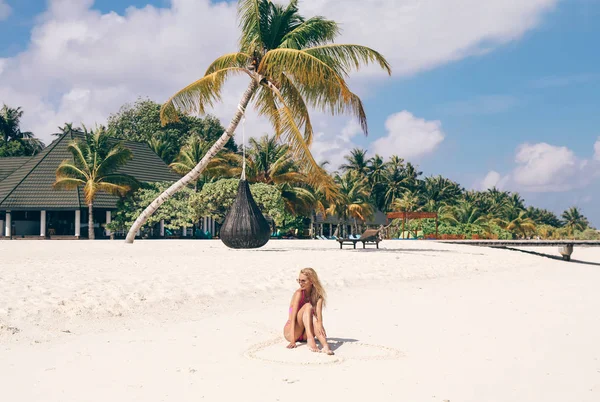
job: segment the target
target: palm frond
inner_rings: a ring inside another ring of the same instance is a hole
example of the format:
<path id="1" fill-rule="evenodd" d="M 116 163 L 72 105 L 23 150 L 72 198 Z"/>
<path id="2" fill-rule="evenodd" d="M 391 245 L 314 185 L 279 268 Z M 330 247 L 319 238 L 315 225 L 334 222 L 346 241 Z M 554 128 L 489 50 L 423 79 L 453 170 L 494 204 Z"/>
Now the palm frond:
<path id="1" fill-rule="evenodd" d="M 264 46 L 263 34 L 268 28 L 268 17 L 271 0 L 240 0 L 238 3 L 238 15 L 239 23 L 242 33 L 240 37 L 240 47 L 243 51 L 252 52 Z"/>
<path id="2" fill-rule="evenodd" d="M 282 106 L 279 110 L 282 124 L 282 135 L 289 148 L 292 155 L 299 163 L 305 171 L 311 185 L 317 185 L 328 177 L 329 177 L 317 163 L 314 159 L 306 142 L 302 134 L 298 128 L 294 120 L 293 114 L 281 97 Z"/>
<path id="3" fill-rule="evenodd" d="M 59 190 L 68 190 L 75 189 L 79 186 L 81 185 L 85 185 L 85 181 L 80 179 L 69 177 L 61 177 L 56 179 L 55 183 L 53 183 L 53 188 Z"/>
<path id="4" fill-rule="evenodd" d="M 78 140 L 73 140 L 67 145 L 67 150 L 70 151 L 74 159 L 74 164 L 84 171 L 89 172 L 89 160 L 88 162 L 89 148 L 86 144 Z"/>
<path id="5" fill-rule="evenodd" d="M 234 52 L 236 53 L 231 53 L 221 56 L 212 62 L 212 63 L 208 68 L 205 73 L 205 75 L 212 74 L 213 72 L 227 68 L 236 67 L 243 68 L 247 68 L 251 61 L 251 56 L 243 52 Z"/>
<path id="6" fill-rule="evenodd" d="M 213 102 L 221 99 L 220 94 L 222 86 L 229 75 L 236 73 L 247 73 L 247 70 L 237 67 L 231 67 L 216 71 L 203 77 L 179 91 L 168 100 L 161 108 L 160 115 L 162 124 L 164 125 L 170 122 L 178 121 L 179 117 L 178 112 L 204 114 L 207 107 L 213 106 Z"/>
<path id="7" fill-rule="evenodd" d="M 276 49 L 268 52 L 263 58 L 258 68 L 258 73 L 277 81 L 282 74 L 285 73 L 294 78 L 295 82 L 305 87 L 310 88 L 319 89 L 325 99 L 330 100 L 335 96 L 341 96 L 347 103 L 351 97 L 351 92 L 342 76 L 331 66 L 325 62 L 314 56 L 302 51 L 294 49 Z"/>
<path id="8" fill-rule="evenodd" d="M 338 25 L 335 21 L 327 20 L 325 18 L 316 16 L 318 17 L 309 18 L 283 37 L 279 48 L 302 49 L 311 46 L 315 46 L 331 42 L 341 33 Z"/>
<path id="9" fill-rule="evenodd" d="M 85 172 L 68 160 L 64 160 L 59 166 L 56 171 L 56 175 L 57 179 L 60 178 L 72 178 L 80 180 L 85 180 L 88 176 Z"/>
<path id="10" fill-rule="evenodd" d="M 274 94 L 269 88 L 264 86 L 259 89 L 255 103 L 255 107 L 257 111 L 259 116 L 264 116 L 268 118 L 273 127 L 274 131 L 276 135 L 280 135 L 282 130 L 281 125 L 280 116 Z"/>
<path id="11" fill-rule="evenodd" d="M 391 67 L 387 60 L 378 52 L 368 47 L 359 45 L 349 44 L 328 44 L 326 45 L 318 46 L 307 49 L 304 49 L 305 52 L 325 61 L 330 65 L 334 64 L 342 68 L 346 74 L 353 70 L 358 70 L 362 65 L 377 64 L 391 76 Z"/>
<path id="12" fill-rule="evenodd" d="M 294 117 L 297 122 L 299 127 L 304 127 L 304 136 L 305 140 L 309 146 L 312 144 L 313 136 L 313 130 L 309 114 L 308 109 L 300 91 L 291 79 L 286 76 L 286 74 L 281 74 L 281 79 L 280 83 L 281 89 L 281 93 L 287 104 L 294 113 Z"/>
<path id="13" fill-rule="evenodd" d="M 121 167 L 127 163 L 133 156 L 133 154 L 131 150 L 127 148 L 122 144 L 117 144 L 111 148 L 108 153 L 101 161 L 99 165 L 96 173 L 99 178 Z"/>
<path id="14" fill-rule="evenodd" d="M 106 182 L 98 182 L 97 185 L 97 190 L 98 190 L 114 195 L 123 196 L 127 194 L 128 192 L 132 190 L 131 186 L 123 184 L 118 184 Z"/>

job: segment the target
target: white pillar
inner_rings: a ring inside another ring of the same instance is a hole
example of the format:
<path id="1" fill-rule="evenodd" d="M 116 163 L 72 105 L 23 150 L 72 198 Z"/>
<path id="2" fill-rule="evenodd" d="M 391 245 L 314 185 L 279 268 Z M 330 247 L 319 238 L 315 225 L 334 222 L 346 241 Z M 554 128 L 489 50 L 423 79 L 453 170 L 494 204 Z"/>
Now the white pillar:
<path id="1" fill-rule="evenodd" d="M 106 211 L 106 224 L 112 223 L 111 222 L 111 211 Z M 111 236 L 111 232 L 107 227 L 106 229 L 106 234 L 109 236 Z"/>
<path id="2" fill-rule="evenodd" d="M 214 218 L 211 217 L 210 219 L 211 221 L 211 236 L 214 237 L 215 235 L 215 223 Z"/>
<path id="3" fill-rule="evenodd" d="M 46 211 L 44 210 L 43 209 L 40 213 L 40 235 L 41 237 L 45 237 L 46 235 Z"/>
<path id="4" fill-rule="evenodd" d="M 4 225 L 4 220 L 0 220 L 0 237 L 3 237 L 4 235 L 5 226 Z"/>
<path id="5" fill-rule="evenodd" d="M 209 218 L 205 217 L 203 219 L 203 230 L 205 233 L 208 229 L 208 219 Z"/>
<path id="6" fill-rule="evenodd" d="M 75 211 L 75 237 L 79 237 L 81 236 L 80 232 L 81 220 L 81 212 L 79 209 Z"/>
<path id="7" fill-rule="evenodd" d="M 11 223 L 12 225 L 11 218 L 11 213 L 10 211 L 6 211 L 5 233 L 6 238 L 7 237 L 11 237 L 12 233 L 11 232 Z"/>
<path id="8" fill-rule="evenodd" d="M 166 236 L 165 235 L 164 220 L 161 220 L 160 223 L 160 236 L 162 237 Z"/>
<path id="9" fill-rule="evenodd" d="M 141 229 L 138 229 L 137 234 L 138 237 L 141 237 Z"/>
<path id="10" fill-rule="evenodd" d="M 184 226 L 182 228 L 182 237 L 186 237 L 187 235 L 187 228 L 188 227 Z"/>

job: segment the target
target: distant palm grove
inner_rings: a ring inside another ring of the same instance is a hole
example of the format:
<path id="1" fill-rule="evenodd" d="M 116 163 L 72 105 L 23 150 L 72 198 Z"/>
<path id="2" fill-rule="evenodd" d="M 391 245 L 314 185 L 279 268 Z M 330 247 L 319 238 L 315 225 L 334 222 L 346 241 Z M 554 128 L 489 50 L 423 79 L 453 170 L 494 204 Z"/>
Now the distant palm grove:
<path id="1" fill-rule="evenodd" d="M 555 239 L 559 238 L 598 239 L 598 233 L 577 207 L 571 207 L 559 216 L 550 211 L 526 205 L 519 194 L 494 188 L 484 191 L 465 190 L 457 183 L 442 176 L 423 177 L 417 166 L 397 156 L 393 156 L 386 160 L 379 155 L 367 156 L 367 150 L 356 148 L 349 152 L 341 166 L 328 166 L 327 161 L 320 166 L 331 177 L 316 188 L 300 161 L 295 160 L 288 146 L 276 140 L 274 135 L 252 135 L 246 152 L 247 178 L 259 206 L 273 223 L 275 231 L 307 237 L 316 234 L 314 227 L 317 217 L 326 217 L 343 231 L 350 227 L 352 232 L 358 233 L 369 223 L 373 224 L 376 211 L 437 212 L 439 219 L 439 237 L 516 239 L 523 238 Z M 126 140 L 144 142 L 177 173 L 184 175 L 195 166 L 225 130 L 214 116 L 201 118 L 182 115 L 177 122 L 161 126 L 159 103 L 141 99 L 134 104 L 127 104 L 109 118 L 106 126 L 100 126 L 90 133 Z M 236 184 L 242 169 L 242 149 L 231 139 L 210 163 L 196 182 L 166 202 L 148 222 L 147 227 L 163 219 L 166 227 L 173 234 L 183 227 L 192 228 L 201 217 L 210 216 L 220 223 L 235 195 Z M 0 157 L 29 156 L 37 154 L 46 146 L 32 133 L 21 131 L 20 126 L 23 110 L 4 105 L 0 111 Z M 126 231 L 140 212 L 169 184 L 155 183 L 135 186 L 124 196 L 109 228 L 115 231 Z M 403 233 L 399 223 L 392 223 L 388 235 L 394 237 L 429 237 L 435 234 L 435 220 L 409 220 Z M 87 129 L 66 122 L 54 135 L 58 136 L 71 131 L 83 132 Z"/>

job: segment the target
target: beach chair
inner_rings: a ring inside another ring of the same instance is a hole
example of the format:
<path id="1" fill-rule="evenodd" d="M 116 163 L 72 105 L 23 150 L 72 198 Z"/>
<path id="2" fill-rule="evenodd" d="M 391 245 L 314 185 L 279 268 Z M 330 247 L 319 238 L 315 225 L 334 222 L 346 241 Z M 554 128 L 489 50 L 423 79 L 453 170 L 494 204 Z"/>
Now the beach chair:
<path id="1" fill-rule="evenodd" d="M 356 242 L 363 242 L 363 248 L 366 248 L 366 244 L 375 244 L 378 250 L 378 244 L 381 240 L 379 236 L 380 229 L 367 229 L 360 237 L 354 238 L 350 238 L 350 236 L 347 238 L 339 238 L 335 239 L 340 243 L 340 249 L 342 249 L 344 244 L 349 245 L 353 245 L 353 248 L 356 249 Z"/>

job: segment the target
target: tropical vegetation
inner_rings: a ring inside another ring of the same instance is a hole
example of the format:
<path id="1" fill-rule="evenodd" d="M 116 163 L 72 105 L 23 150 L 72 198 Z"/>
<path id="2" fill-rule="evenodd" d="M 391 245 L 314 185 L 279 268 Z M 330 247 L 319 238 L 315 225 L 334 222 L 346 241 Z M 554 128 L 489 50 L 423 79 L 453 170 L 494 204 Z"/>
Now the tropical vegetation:
<path id="1" fill-rule="evenodd" d="M 93 203 L 99 192 L 123 196 L 138 186 L 137 180 L 130 176 L 118 173 L 117 170 L 132 158 L 132 152 L 120 142 L 115 143 L 106 133 L 103 126 L 89 132 L 84 126 L 83 140 L 77 139 L 71 141 L 67 148 L 72 155 L 73 160 L 64 160 L 59 166 L 56 172 L 56 180 L 53 187 L 58 190 L 68 190 L 82 187 L 85 201 L 88 206 L 88 239 L 94 239 Z"/>
<path id="2" fill-rule="evenodd" d="M 350 90 L 346 81 L 350 72 L 368 64 L 375 64 L 391 74 L 391 68 L 383 56 L 374 50 L 361 45 L 332 43 L 340 32 L 338 24 L 322 17 L 306 18 L 299 14 L 298 0 L 291 0 L 286 6 L 267 0 L 239 0 L 238 5 L 238 14 L 241 30 L 238 51 L 217 58 L 208 68 L 204 76 L 176 93 L 161 108 L 161 120 L 164 125 L 180 120 L 180 113 L 202 114 L 220 98 L 221 89 L 228 78 L 233 75 L 247 75 L 250 80 L 229 126 L 195 167 L 148 206 L 129 230 L 127 242 L 133 242 L 137 231 L 170 195 L 197 180 L 210 161 L 230 140 L 248 105 L 252 100 L 260 115 L 268 119 L 272 126 L 275 136 L 289 146 L 289 150 L 312 184 L 326 192 L 325 196 L 330 198 L 334 195 L 327 193 L 329 177 L 314 160 L 310 151 L 313 135 L 313 129 L 309 113 L 309 108 L 337 114 L 345 113 L 356 116 L 363 130 L 367 134 L 367 118 L 360 98 Z"/>

